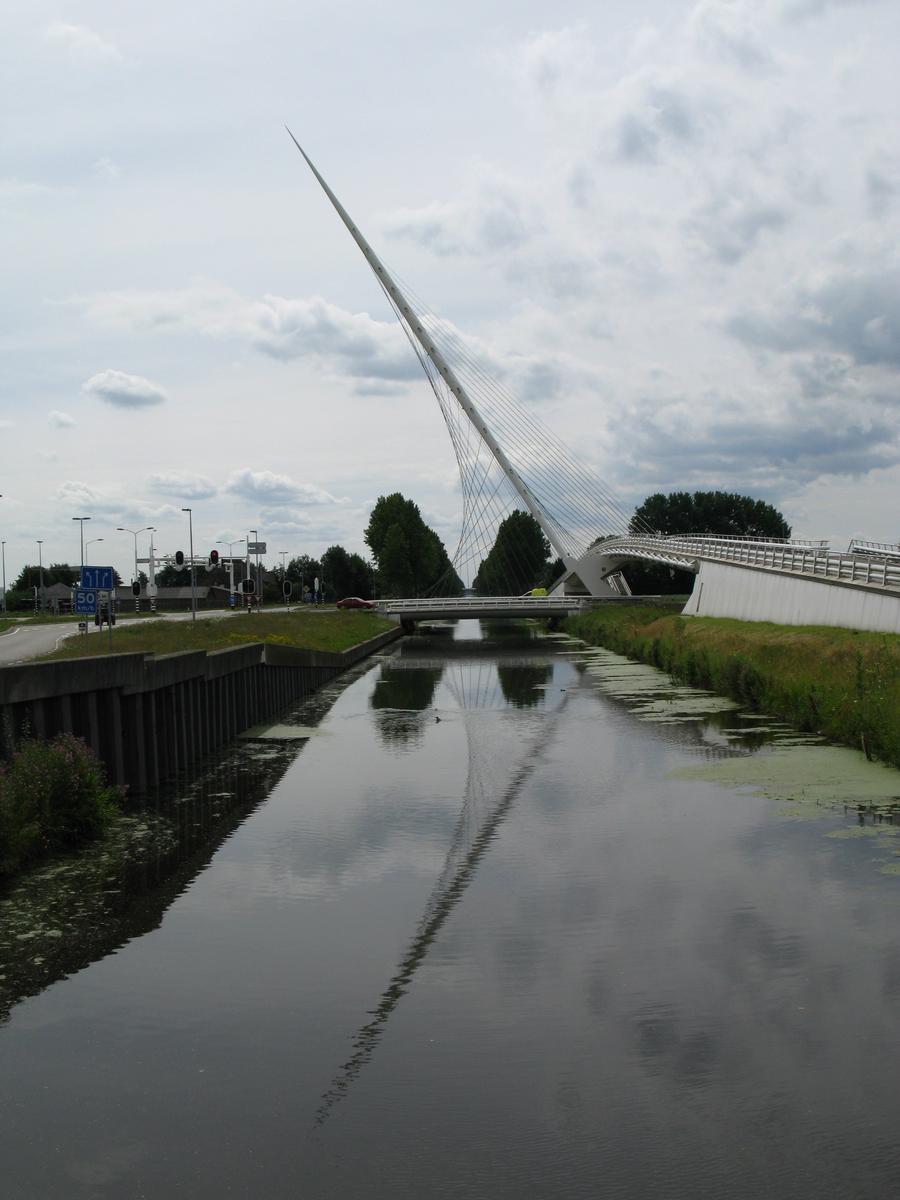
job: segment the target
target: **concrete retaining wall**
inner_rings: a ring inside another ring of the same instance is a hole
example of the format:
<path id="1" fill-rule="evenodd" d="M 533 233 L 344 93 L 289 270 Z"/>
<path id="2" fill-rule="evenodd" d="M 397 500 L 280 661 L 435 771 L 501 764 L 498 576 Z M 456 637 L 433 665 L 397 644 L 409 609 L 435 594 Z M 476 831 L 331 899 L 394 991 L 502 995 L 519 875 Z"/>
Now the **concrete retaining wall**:
<path id="1" fill-rule="evenodd" d="M 259 643 L 214 652 L 195 651 L 155 657 L 136 654 L 30 663 L 0 668 L 0 748 L 7 754 L 25 730 L 43 739 L 65 731 L 83 738 L 105 763 L 110 781 L 139 794 L 171 779 L 254 724 L 265 721 L 311 693 L 356 662 L 402 635 L 397 628 L 339 654 Z"/>
<path id="2" fill-rule="evenodd" d="M 821 625 L 900 634 L 900 594 L 877 585 L 833 580 L 824 581 L 797 574 L 785 574 L 766 568 L 703 561 L 692 594 L 683 611 L 685 615 L 726 617 L 750 621 L 769 621 L 790 625 Z"/>

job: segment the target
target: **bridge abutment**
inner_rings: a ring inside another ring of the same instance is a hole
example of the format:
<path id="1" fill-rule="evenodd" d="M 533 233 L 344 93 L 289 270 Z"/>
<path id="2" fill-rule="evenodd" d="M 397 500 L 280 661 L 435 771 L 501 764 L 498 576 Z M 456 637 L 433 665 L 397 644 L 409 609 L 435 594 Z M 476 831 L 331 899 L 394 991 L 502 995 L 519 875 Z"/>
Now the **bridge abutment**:
<path id="1" fill-rule="evenodd" d="M 771 568 L 705 560 L 701 562 L 692 593 L 683 610 L 684 615 L 722 617 L 750 621 L 767 621 L 788 625 L 820 625 L 879 632 L 900 633 L 900 592 L 877 585 L 833 579 L 816 579 L 808 575 L 783 573 Z"/>

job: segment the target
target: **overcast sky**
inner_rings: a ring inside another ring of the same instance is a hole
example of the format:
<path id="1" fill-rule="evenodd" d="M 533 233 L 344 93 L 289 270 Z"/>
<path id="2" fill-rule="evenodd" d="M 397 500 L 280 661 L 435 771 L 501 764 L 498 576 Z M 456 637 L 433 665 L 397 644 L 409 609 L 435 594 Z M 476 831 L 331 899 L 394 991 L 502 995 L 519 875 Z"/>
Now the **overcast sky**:
<path id="1" fill-rule="evenodd" d="M 798 535 L 828 537 L 841 549 L 853 534 L 891 542 L 900 536 L 900 264 L 899 4 L 894 0 L 558 0 L 458 0 L 450 5 L 323 0 L 130 4 L 31 1 L 5 7 L 0 45 L 0 250 L 4 285 L 0 294 L 0 529 L 10 581 L 43 541 L 43 561 L 79 561 L 77 516 L 88 516 L 89 559 L 131 575 L 133 539 L 115 528 L 155 525 L 160 550 L 188 549 L 185 505 L 192 505 L 197 551 L 258 529 L 270 563 L 339 542 L 358 552 L 373 499 L 396 489 L 414 498 L 453 552 L 460 514 L 454 456 L 436 403 L 367 266 L 284 131 L 286 121 L 386 263 L 484 352 L 515 394 L 585 457 L 628 507 L 655 490 L 724 488 L 763 497 L 783 509 Z"/>

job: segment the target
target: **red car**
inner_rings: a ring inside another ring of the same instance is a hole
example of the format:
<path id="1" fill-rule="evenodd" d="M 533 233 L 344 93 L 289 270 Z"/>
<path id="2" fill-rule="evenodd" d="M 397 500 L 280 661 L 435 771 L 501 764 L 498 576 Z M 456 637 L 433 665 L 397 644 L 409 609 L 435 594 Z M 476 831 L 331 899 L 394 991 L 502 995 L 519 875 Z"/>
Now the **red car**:
<path id="1" fill-rule="evenodd" d="M 376 607 L 375 602 L 357 597 L 347 597 L 337 601 L 336 607 L 343 609 L 373 609 Z"/>

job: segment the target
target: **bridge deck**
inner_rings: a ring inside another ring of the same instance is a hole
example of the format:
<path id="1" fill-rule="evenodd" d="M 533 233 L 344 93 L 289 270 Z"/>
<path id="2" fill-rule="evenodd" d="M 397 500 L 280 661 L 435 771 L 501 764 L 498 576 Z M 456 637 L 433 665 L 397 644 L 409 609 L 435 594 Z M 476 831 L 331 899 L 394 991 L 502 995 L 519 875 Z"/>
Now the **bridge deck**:
<path id="1" fill-rule="evenodd" d="M 378 612 L 408 620 L 507 617 L 539 617 L 572 615 L 596 604 L 596 600 L 586 597 L 461 597 L 383 600 L 377 603 Z M 629 597 L 618 597 L 611 602 L 628 601 Z"/>

